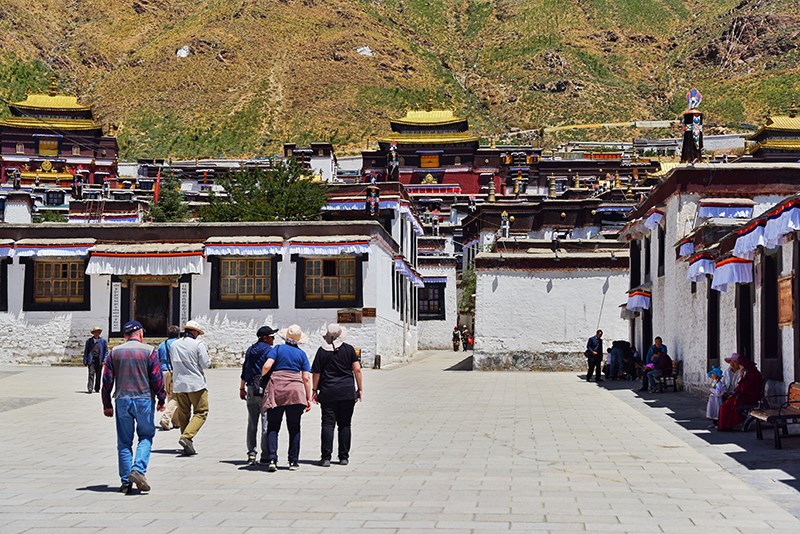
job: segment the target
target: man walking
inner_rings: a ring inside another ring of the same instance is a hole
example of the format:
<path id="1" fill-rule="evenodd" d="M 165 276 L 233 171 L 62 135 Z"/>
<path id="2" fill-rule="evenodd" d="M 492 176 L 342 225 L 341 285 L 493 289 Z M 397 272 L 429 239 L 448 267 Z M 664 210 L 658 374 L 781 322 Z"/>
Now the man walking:
<path id="1" fill-rule="evenodd" d="M 205 333 L 196 321 L 190 320 L 183 326 L 184 337 L 175 341 L 171 346 L 171 357 L 173 369 L 173 388 L 177 398 L 181 436 L 178 442 L 186 455 L 196 455 L 196 450 L 192 441 L 207 419 L 208 411 L 208 393 L 204 372 L 210 365 L 210 360 L 205 343 L 197 338 Z"/>
<path id="2" fill-rule="evenodd" d="M 96 326 L 91 329 L 91 336 L 86 340 L 84 349 L 83 362 L 88 369 L 88 376 L 87 393 L 98 392 L 100 388 L 102 372 L 102 365 L 108 354 L 108 344 L 106 340 L 100 336 L 102 332 L 102 327 Z"/>
<path id="3" fill-rule="evenodd" d="M 164 430 L 169 430 L 179 426 L 177 407 L 177 400 L 173 390 L 173 385 L 171 355 L 171 346 L 178 338 L 180 334 L 180 328 L 175 325 L 170 325 L 167 330 L 168 338 L 158 346 L 158 354 L 162 371 L 167 399 L 166 408 L 160 420 L 160 427 Z"/>
<path id="4" fill-rule="evenodd" d="M 132 482 L 141 491 L 145 492 L 151 490 L 145 476 L 149 461 L 153 437 L 155 433 L 154 416 L 154 396 L 158 399 L 158 412 L 164 411 L 165 393 L 159 360 L 155 348 L 142 342 L 144 330 L 139 321 L 130 321 L 123 326 L 124 343 L 114 348 L 107 358 L 103 373 L 102 398 L 105 416 L 110 417 L 116 416 L 116 424 L 119 474 L 121 481 L 120 493 L 129 493 Z M 133 448 L 134 430 L 139 437 L 134 459 Z M 115 409 L 111 401 L 112 388 L 114 389 Z"/>
<path id="5" fill-rule="evenodd" d="M 590 338 L 587 343 L 587 348 L 584 355 L 587 357 L 588 370 L 586 378 L 587 382 L 591 381 L 592 375 L 596 373 L 596 382 L 602 382 L 601 375 L 603 352 L 603 344 L 602 340 L 603 332 L 602 330 L 597 330 L 596 334 Z"/>
<path id="6" fill-rule="evenodd" d="M 239 394 L 241 399 L 247 401 L 248 419 L 246 438 L 247 450 L 247 465 L 255 465 L 257 455 L 257 433 L 259 426 L 259 420 L 261 420 L 261 463 L 268 464 L 266 438 L 266 413 L 261 414 L 261 406 L 263 399 L 263 390 L 261 386 L 261 371 L 274 342 L 274 334 L 278 331 L 268 326 L 261 326 L 257 332 L 257 342 L 249 347 L 246 353 L 242 368 Z"/>

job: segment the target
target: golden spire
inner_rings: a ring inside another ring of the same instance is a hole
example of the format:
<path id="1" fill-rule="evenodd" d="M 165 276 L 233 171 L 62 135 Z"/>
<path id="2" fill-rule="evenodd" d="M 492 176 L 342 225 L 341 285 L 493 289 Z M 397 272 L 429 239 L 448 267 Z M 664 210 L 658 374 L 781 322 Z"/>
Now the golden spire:
<path id="1" fill-rule="evenodd" d="M 495 188 L 494 177 L 492 177 L 489 182 L 488 187 L 488 202 L 492 202 L 492 203 L 496 201 L 496 193 Z"/>
<path id="2" fill-rule="evenodd" d="M 555 176 L 551 174 L 549 177 L 548 182 L 548 194 L 549 198 L 557 198 L 556 180 Z"/>
<path id="3" fill-rule="evenodd" d="M 797 116 L 797 103 L 794 97 L 793 97 L 790 105 L 788 115 L 789 117 L 794 118 Z"/>
<path id="4" fill-rule="evenodd" d="M 56 96 L 58 93 L 58 86 L 57 79 L 55 75 L 54 74 L 51 78 L 49 88 L 49 96 Z"/>
<path id="5" fill-rule="evenodd" d="M 433 98 L 431 97 L 429 97 L 427 102 L 426 111 L 431 112 L 433 109 Z"/>

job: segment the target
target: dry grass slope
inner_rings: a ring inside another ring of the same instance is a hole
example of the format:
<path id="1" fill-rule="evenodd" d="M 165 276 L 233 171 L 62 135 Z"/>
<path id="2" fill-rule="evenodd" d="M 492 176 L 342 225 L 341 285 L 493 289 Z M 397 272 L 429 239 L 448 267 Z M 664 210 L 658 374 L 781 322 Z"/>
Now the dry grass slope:
<path id="1" fill-rule="evenodd" d="M 694 85 L 703 91 L 710 120 L 724 126 L 757 121 L 767 110 L 785 108 L 800 89 L 800 8 L 794 0 L 252 0 L 5 0 L 0 7 L 0 94 L 14 99 L 24 96 L 25 88 L 42 89 L 52 71 L 64 86 L 94 105 L 102 121 L 121 125 L 120 134 L 125 157 L 255 155 L 275 152 L 282 141 L 328 140 L 357 149 L 386 129 L 388 118 L 423 103 L 430 97 L 471 117 L 476 130 L 489 134 L 515 126 L 526 128 L 585 122 L 670 118 L 681 109 L 685 90 Z M 191 55 L 180 59 L 175 51 L 187 45 Z M 368 45 L 375 55 L 365 56 L 355 50 Z"/>

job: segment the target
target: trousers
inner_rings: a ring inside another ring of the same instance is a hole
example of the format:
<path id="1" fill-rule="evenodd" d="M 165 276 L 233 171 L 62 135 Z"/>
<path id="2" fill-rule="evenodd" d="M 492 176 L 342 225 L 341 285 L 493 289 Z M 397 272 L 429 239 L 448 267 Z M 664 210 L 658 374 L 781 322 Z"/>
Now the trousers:
<path id="1" fill-rule="evenodd" d="M 160 420 L 160 426 L 164 429 L 168 430 L 179 426 L 178 405 L 177 399 L 173 389 L 172 371 L 163 371 L 163 376 L 167 402 L 163 413 Z"/>
<path id="2" fill-rule="evenodd" d="M 289 441 L 288 460 L 290 464 L 298 462 L 299 458 L 301 433 L 301 417 L 305 409 L 305 405 L 299 404 L 275 407 L 267 410 L 267 431 L 268 461 L 277 462 L 278 458 L 278 436 L 281 426 L 284 414 L 286 414 L 286 420 L 289 437 Z"/>
<path id="3" fill-rule="evenodd" d="M 253 386 L 247 385 L 247 402 L 248 420 L 246 436 L 247 452 L 249 456 L 255 456 L 259 452 L 257 451 L 259 420 L 261 427 L 260 439 L 261 453 L 261 461 L 268 461 L 268 451 L 266 439 L 267 415 L 261 413 L 262 396 L 256 396 L 252 394 Z"/>
<path id="4" fill-rule="evenodd" d="M 332 456 L 334 432 L 336 426 L 338 426 L 338 458 L 341 460 L 349 459 L 349 453 L 351 446 L 351 422 L 355 404 L 355 400 L 344 400 L 340 401 L 334 401 L 321 404 L 321 460 L 330 460 Z"/>
<path id="5" fill-rule="evenodd" d="M 102 362 L 98 359 L 93 359 L 92 362 L 88 366 L 88 377 L 87 390 L 89 393 L 93 392 L 99 392 L 100 388 L 102 373 Z"/>
<path id="6" fill-rule="evenodd" d="M 599 355 L 595 356 L 587 356 L 588 368 L 587 376 L 586 381 L 590 380 L 593 374 L 596 374 L 596 381 L 601 381 L 602 360 L 602 356 Z"/>
<path id="7" fill-rule="evenodd" d="M 151 398 L 131 397 L 118 397 L 115 402 L 115 419 L 117 436 L 118 468 L 120 479 L 123 484 L 129 483 L 129 475 L 132 469 L 145 475 L 149 462 L 153 438 L 155 434 L 154 413 L 154 402 Z M 138 441 L 134 458 L 133 447 L 134 430 L 138 437 Z"/>
<path id="8" fill-rule="evenodd" d="M 195 392 L 180 392 L 176 394 L 181 435 L 182 438 L 193 439 L 205 422 L 209 411 L 208 402 L 208 393 L 207 389 L 203 389 Z"/>

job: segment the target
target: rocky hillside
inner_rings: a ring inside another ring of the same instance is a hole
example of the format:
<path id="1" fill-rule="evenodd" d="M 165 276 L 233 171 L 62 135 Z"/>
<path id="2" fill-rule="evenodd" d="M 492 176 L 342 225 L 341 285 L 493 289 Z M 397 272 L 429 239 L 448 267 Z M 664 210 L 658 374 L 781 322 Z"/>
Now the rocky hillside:
<path id="1" fill-rule="evenodd" d="M 26 89 L 44 89 L 54 73 L 63 87 L 94 104 L 101 121 L 118 124 L 125 157 L 255 155 L 274 152 L 282 141 L 328 140 L 357 150 L 386 130 L 388 118 L 421 105 L 431 96 L 438 106 L 451 106 L 471 118 L 474 128 L 484 134 L 562 124 L 671 118 L 683 108 L 685 90 L 696 85 L 704 94 L 708 120 L 725 127 L 757 122 L 768 109 L 785 109 L 800 89 L 800 6 L 794 0 L 197 0 L 4 0 L 0 5 L 0 96 L 9 99 L 23 98 Z M 581 136 L 603 135 L 582 130 Z"/>

